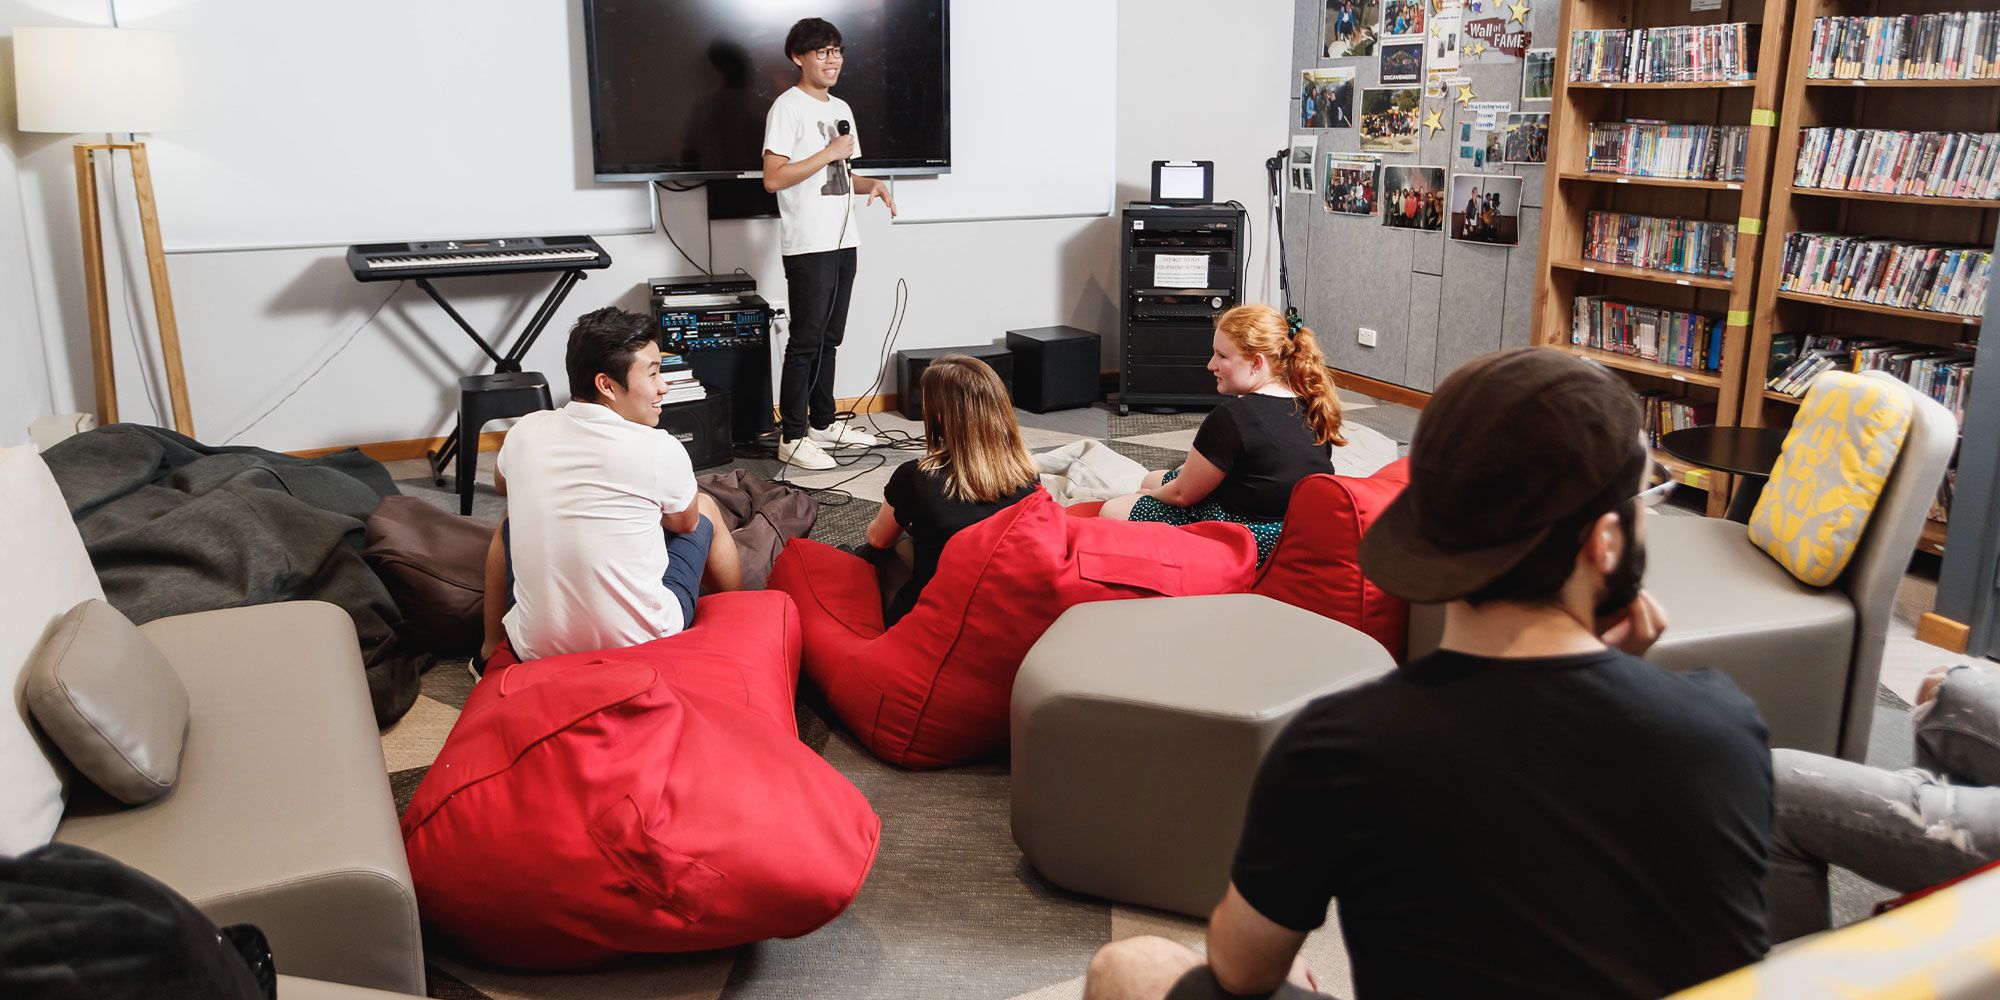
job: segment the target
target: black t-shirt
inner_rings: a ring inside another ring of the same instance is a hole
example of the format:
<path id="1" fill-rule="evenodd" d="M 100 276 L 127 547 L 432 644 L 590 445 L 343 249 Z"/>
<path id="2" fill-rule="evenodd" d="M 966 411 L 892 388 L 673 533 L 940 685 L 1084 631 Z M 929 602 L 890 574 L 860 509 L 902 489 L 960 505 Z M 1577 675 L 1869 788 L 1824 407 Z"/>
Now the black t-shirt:
<path id="1" fill-rule="evenodd" d="M 922 470 L 918 461 L 908 461 L 894 471 L 884 489 L 884 498 L 899 524 L 911 535 L 913 552 L 912 576 L 885 609 L 885 624 L 892 624 L 914 607 L 922 590 L 935 574 L 941 552 L 952 535 L 1029 496 L 1038 484 L 1032 480 L 1015 492 L 992 503 L 974 503 L 946 496 L 944 470 L 929 472 Z"/>
<path id="2" fill-rule="evenodd" d="M 1335 897 L 1358 997 L 1658 997 L 1759 960 L 1768 948 L 1761 887 L 1774 802 L 1767 730 L 1752 704 L 1726 677 L 1706 670 L 1675 675 L 1617 651 L 1554 658 L 1497 660 L 1440 650 L 1368 685 L 1312 702 L 1282 733 L 1260 767 L 1231 878 L 1245 899 L 1264 916 L 1297 931 L 1318 927 Z"/>
<path id="3" fill-rule="evenodd" d="M 1196 434 L 1193 449 L 1226 474 L 1224 480 L 1208 496 L 1233 513 L 1256 520 L 1273 521 L 1284 518 L 1293 486 L 1309 474 L 1334 472 L 1328 445 L 1318 443 L 1295 397 L 1252 394 L 1227 400 L 1208 413 Z"/>

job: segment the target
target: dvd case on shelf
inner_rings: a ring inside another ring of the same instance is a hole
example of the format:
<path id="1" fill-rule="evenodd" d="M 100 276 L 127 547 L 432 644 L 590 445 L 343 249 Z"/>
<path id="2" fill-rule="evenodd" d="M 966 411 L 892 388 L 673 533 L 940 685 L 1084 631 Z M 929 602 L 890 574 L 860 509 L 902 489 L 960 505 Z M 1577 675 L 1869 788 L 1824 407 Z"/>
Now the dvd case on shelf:
<path id="1" fill-rule="evenodd" d="M 1786 236 L 1781 265 L 1781 290 L 1892 307 L 1974 317 L 1983 312 L 1992 252 L 1984 247 L 1918 242 L 1819 232 L 1793 232 Z"/>
<path id="2" fill-rule="evenodd" d="M 1795 187 L 1919 196 L 2000 200 L 2000 133 L 1946 132 L 1921 132 L 1833 127 L 1802 129 Z"/>
<path id="3" fill-rule="evenodd" d="M 1617 122 L 1597 122 L 1590 124 L 1586 152 L 1586 169 L 1591 172 L 1677 179 L 1743 181 L 1748 160 L 1749 126 L 1686 124 L 1636 119 Z"/>
<path id="4" fill-rule="evenodd" d="M 1674 367 L 1707 372 L 1718 372 L 1722 353 L 1723 317 L 1705 313 L 1689 312 L 1596 295 L 1576 297 L 1573 304 L 1572 337 L 1573 345 L 1622 354 Z"/>
<path id="5" fill-rule="evenodd" d="M 1745 22 L 1714 25 L 1693 25 L 1627 29 L 1581 29 L 1572 31 L 1567 79 L 1580 83 L 1649 83 L 1746 82 L 1754 79 L 1754 63 L 1759 27 Z"/>
<path id="6" fill-rule="evenodd" d="M 1588 260 L 1668 272 L 1727 278 L 1734 277 L 1737 227 L 1733 224 L 1678 218 L 1666 218 L 1594 210 L 1586 218 L 1583 253 Z"/>
<path id="7" fill-rule="evenodd" d="M 2000 77 L 2000 11 L 1953 11 L 1891 16 L 1833 16 L 1814 19 L 1808 77 L 1814 79 L 1865 80 L 1921 80 L 1986 79 Z"/>

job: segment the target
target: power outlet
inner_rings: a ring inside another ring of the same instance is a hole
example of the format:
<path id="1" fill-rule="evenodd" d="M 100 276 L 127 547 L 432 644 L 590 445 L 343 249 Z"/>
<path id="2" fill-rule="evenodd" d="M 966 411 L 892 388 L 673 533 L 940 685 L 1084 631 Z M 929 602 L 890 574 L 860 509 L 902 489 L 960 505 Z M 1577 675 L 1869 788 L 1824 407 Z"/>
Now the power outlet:
<path id="1" fill-rule="evenodd" d="M 1358 342 L 1361 346 L 1372 347 L 1378 346 L 1378 332 L 1372 328 L 1359 328 L 1358 337 Z"/>

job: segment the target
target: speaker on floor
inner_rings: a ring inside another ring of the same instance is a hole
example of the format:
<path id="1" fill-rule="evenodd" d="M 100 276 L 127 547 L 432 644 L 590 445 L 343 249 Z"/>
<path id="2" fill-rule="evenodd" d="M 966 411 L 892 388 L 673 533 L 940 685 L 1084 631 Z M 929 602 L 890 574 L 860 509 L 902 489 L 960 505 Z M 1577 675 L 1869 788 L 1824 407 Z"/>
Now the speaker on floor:
<path id="1" fill-rule="evenodd" d="M 969 346 L 900 350 L 896 352 L 899 412 L 909 420 L 922 420 L 920 384 L 922 374 L 932 361 L 950 354 L 968 355 L 987 363 L 1008 387 L 1011 395 L 1014 376 L 1014 356 L 1005 345 L 983 344 Z"/>
<path id="2" fill-rule="evenodd" d="M 694 468 L 698 470 L 728 463 L 732 458 L 732 401 L 730 393 L 710 390 L 706 398 L 667 405 L 662 408 L 658 426 L 670 433 L 683 444 Z"/>
<path id="3" fill-rule="evenodd" d="M 1014 354 L 1015 368 L 1012 395 L 1015 405 L 1030 412 L 1039 413 L 1090 406 L 1099 400 L 1100 388 L 1100 335 L 1068 326 L 1054 326 L 1006 332 L 1006 345 Z"/>

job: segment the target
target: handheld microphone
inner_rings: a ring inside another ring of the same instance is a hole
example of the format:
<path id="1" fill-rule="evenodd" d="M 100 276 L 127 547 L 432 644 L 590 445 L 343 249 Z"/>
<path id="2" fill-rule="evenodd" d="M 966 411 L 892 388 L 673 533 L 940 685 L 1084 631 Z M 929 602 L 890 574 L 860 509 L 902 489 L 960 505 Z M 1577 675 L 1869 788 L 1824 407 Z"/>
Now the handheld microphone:
<path id="1" fill-rule="evenodd" d="M 844 136 L 850 134 L 851 130 L 851 123 L 847 120 L 841 119 L 836 121 L 836 126 L 838 134 Z"/>

